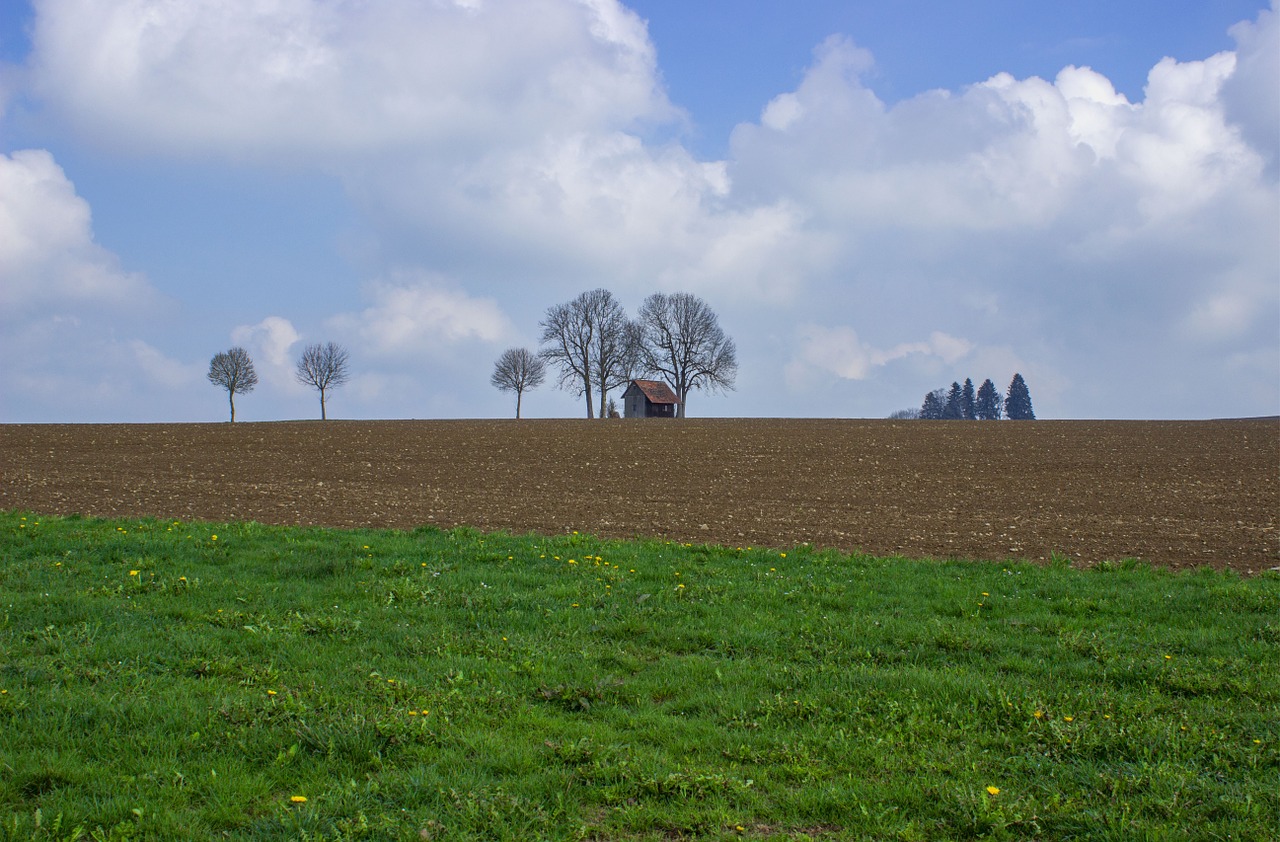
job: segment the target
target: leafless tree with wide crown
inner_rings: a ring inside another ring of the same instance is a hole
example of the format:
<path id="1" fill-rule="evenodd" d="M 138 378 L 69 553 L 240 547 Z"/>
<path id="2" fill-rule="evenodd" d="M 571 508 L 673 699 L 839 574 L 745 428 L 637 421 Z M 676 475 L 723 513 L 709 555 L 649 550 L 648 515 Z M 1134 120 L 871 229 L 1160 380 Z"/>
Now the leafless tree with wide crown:
<path id="1" fill-rule="evenodd" d="M 724 332 L 714 311 L 700 297 L 687 293 L 655 293 L 646 299 L 639 312 L 640 351 L 643 369 L 667 379 L 679 400 L 677 417 L 685 418 L 688 395 L 693 389 L 733 390 L 738 368 L 735 343 Z"/>
<path id="2" fill-rule="evenodd" d="M 251 392 L 258 383 L 258 378 L 252 360 L 244 348 L 237 346 L 227 351 L 216 354 L 211 360 L 207 376 L 210 382 L 227 390 L 230 404 L 230 422 L 234 423 L 235 419 L 234 395 Z"/>
<path id="3" fill-rule="evenodd" d="M 349 379 L 348 362 L 348 352 L 340 345 L 331 341 L 325 344 L 314 344 L 306 346 L 298 362 L 295 375 L 298 382 L 318 390 L 320 395 L 321 415 L 322 420 L 327 420 L 326 407 L 326 391 L 346 383 Z"/>
<path id="4" fill-rule="evenodd" d="M 594 406 L 598 395 L 599 417 L 606 417 L 608 392 L 629 382 L 638 367 L 638 330 L 627 317 L 622 307 L 607 289 L 595 289 L 581 294 L 569 302 L 550 307 L 540 325 L 543 329 L 541 358 L 559 370 L 558 387 L 586 397 L 586 418 L 596 418 Z"/>
<path id="5" fill-rule="evenodd" d="M 521 404 L 523 392 L 528 389 L 536 388 L 544 382 L 546 367 L 544 361 L 536 354 L 525 348 L 508 348 L 496 361 L 491 383 L 500 390 L 506 392 L 514 391 L 517 397 L 516 410 L 516 419 L 521 419 Z"/>

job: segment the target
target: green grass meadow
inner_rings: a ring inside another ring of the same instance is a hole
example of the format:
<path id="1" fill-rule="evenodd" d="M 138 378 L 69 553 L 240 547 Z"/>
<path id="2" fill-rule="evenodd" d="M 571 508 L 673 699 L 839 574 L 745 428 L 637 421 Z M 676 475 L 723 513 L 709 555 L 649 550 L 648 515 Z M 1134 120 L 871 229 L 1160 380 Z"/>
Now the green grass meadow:
<path id="1" fill-rule="evenodd" d="M 1166 571 L 1126 562 L 1083 571 L 1059 565 L 883 559 L 825 551 L 602 541 L 586 535 L 514 536 L 468 530 L 362 531 L 143 520 L 105 520 L 0 512 L 0 839 L 482 840 L 865 839 L 1273 839 L 1280 827 L 1280 576 Z"/>

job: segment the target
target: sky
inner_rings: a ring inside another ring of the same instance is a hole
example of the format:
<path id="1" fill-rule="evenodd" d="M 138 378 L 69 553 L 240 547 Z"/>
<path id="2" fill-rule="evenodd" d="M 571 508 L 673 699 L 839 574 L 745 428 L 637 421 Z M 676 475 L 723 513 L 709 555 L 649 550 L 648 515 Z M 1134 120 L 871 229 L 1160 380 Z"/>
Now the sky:
<path id="1" fill-rule="evenodd" d="M 304 346 L 334 340 L 349 350 L 351 381 L 326 397 L 329 418 L 511 418 L 516 399 L 489 384 L 494 363 L 506 347 L 537 348 L 545 310 L 591 288 L 608 288 L 633 316 L 650 293 L 691 292 L 708 302 L 739 351 L 736 389 L 690 396 L 689 417 L 884 417 L 955 381 L 991 379 L 1001 391 L 1021 372 L 1039 418 L 1196 419 L 1280 414 L 1280 17 L 1275 4 L 1221 0 L 968 0 L 752 0 L 188 0 L 7 0 L 0 12 L 0 422 L 224 422 L 228 395 L 205 378 L 212 355 L 238 345 L 250 352 L 261 382 L 235 402 L 238 422 L 319 418 L 318 394 L 293 379 Z M 523 398 L 524 417 L 582 417 L 585 403 L 549 382 Z"/>

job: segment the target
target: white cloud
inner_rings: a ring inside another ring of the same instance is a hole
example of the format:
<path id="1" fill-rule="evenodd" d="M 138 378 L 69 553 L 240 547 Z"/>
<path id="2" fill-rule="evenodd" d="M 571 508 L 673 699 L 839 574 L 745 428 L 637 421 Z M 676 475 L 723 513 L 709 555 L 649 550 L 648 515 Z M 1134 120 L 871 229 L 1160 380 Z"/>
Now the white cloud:
<path id="1" fill-rule="evenodd" d="M 357 337 L 361 347 L 374 356 L 404 359 L 416 357 L 424 353 L 445 352 L 460 344 L 471 342 L 497 343 L 513 331 L 512 324 L 495 301 L 470 297 L 441 278 L 418 270 L 399 270 L 387 279 L 368 284 L 367 293 L 374 300 L 371 306 L 357 314 L 344 314 L 331 319 L 331 325 L 339 332 Z"/>
<path id="2" fill-rule="evenodd" d="M 231 333 L 231 341 L 259 352 L 266 363 L 273 366 L 284 366 L 290 364 L 289 355 L 290 349 L 300 339 L 300 335 L 289 320 L 278 316 L 268 316 L 256 325 L 237 326 Z"/>
<path id="3" fill-rule="evenodd" d="M 934 92 L 888 107 L 860 82 L 867 65 L 854 45 L 836 39 L 816 52 L 814 65 L 794 92 L 782 93 L 765 108 L 759 122 L 735 129 L 729 173 L 733 196 L 788 203 L 798 210 L 797 241 L 834 244 L 826 257 L 805 268 L 805 297 L 829 311 L 855 314 L 844 329 L 806 329 L 786 373 L 793 382 L 808 382 L 814 370 L 859 381 L 891 375 L 885 363 L 923 350 L 898 338 L 923 329 L 970 337 L 976 353 L 995 344 L 1012 347 L 1046 385 L 1052 409 L 1070 414 L 1072 393 L 1113 414 L 1143 403 L 1121 384 L 1158 381 L 1169 393 L 1192 372 L 1211 380 L 1227 348 L 1250 358 L 1263 347 L 1280 360 L 1275 315 L 1280 308 L 1280 281 L 1275 232 L 1280 229 L 1280 191 L 1264 166 L 1270 151 L 1255 149 L 1231 118 L 1222 98 L 1241 64 L 1231 52 L 1192 62 L 1162 61 L 1151 72 L 1145 99 L 1131 104 L 1100 73 L 1068 66 L 1052 81 L 1001 74 L 957 93 Z M 1258 109 L 1265 115 L 1280 92 L 1274 76 Z M 1099 376 L 1115 384 L 1104 399 L 1091 383 Z M 1274 25 L 1267 15 L 1250 40 Z"/>
<path id="4" fill-rule="evenodd" d="M 183 154 L 196 151 L 255 157 L 369 153 L 407 145 L 435 155 L 451 149 L 460 156 L 496 146 L 522 146 L 546 132 L 629 125 L 637 120 L 666 119 L 675 113 L 657 84 L 654 52 L 640 18 L 611 0 L 499 0 L 462 4 L 385 0 L 375 3 L 337 3 L 302 0 L 193 0 L 177 4 L 161 0 L 37 0 L 34 75 L 35 88 L 75 126 L 88 127 L 127 148 Z"/>
<path id="5" fill-rule="evenodd" d="M 6 392 L 5 417 L 35 421 L 94 419 L 94 413 L 108 413 L 117 418 L 153 418 L 168 395 L 198 383 L 201 369 L 136 336 L 173 315 L 173 309 L 140 274 L 123 269 L 118 256 L 94 242 L 91 210 L 48 150 L 28 149 L 0 155 L 0 342 L 10 379 Z"/>
<path id="6" fill-rule="evenodd" d="M 236 345 L 244 347 L 248 351 L 263 385 L 297 395 L 304 387 L 297 384 L 294 376 L 295 362 L 290 355 L 292 349 L 302 337 L 288 319 L 273 315 L 265 318 L 257 324 L 238 326 L 231 331 L 230 340 Z"/>
<path id="7" fill-rule="evenodd" d="M 133 357 L 135 365 L 130 367 L 139 372 L 152 383 L 163 388 L 175 389 L 192 385 L 198 383 L 206 371 L 200 364 L 187 364 L 172 358 L 153 346 L 141 340 L 134 339 L 124 343 L 129 352 Z"/>
<path id="8" fill-rule="evenodd" d="M 1261 10 L 1255 22 L 1243 21 L 1229 30 L 1237 42 L 1235 71 L 1223 86 L 1222 96 L 1230 121 L 1239 127 L 1255 149 L 1268 158 L 1273 176 L 1280 157 L 1280 96 L 1276 95 L 1276 80 L 1280 78 L 1280 15 L 1277 11 L 1278 4 L 1273 0 L 1270 10 Z"/>
<path id="9" fill-rule="evenodd" d="M 0 278 L 0 309 L 7 320 L 37 309 L 51 309 L 63 312 L 87 308 L 116 307 L 137 307 L 155 304 L 155 295 L 140 274 L 123 271 L 116 256 L 94 243 L 89 206 L 47 150 L 27 149 L 0 156 Z"/>
<path id="10" fill-rule="evenodd" d="M 825 372 L 847 380 L 864 380 L 873 375 L 877 369 L 912 355 L 932 356 L 952 366 L 968 355 L 974 348 L 973 342 L 938 331 L 933 332 L 927 341 L 900 343 L 885 349 L 876 348 L 860 340 L 855 330 L 846 326 L 831 328 L 815 325 L 804 325 L 798 331 L 799 345 L 788 367 L 789 377 L 794 382 L 806 377 L 809 369 Z"/>

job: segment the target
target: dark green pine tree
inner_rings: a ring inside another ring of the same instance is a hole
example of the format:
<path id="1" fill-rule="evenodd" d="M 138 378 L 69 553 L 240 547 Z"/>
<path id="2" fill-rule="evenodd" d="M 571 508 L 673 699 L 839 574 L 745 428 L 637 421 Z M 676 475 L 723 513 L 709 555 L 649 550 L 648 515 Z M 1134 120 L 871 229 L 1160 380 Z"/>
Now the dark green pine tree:
<path id="1" fill-rule="evenodd" d="M 959 420 L 963 418 L 962 399 L 963 392 L 959 382 L 953 382 L 946 397 L 943 415 L 944 420 Z"/>
<path id="2" fill-rule="evenodd" d="M 1000 420 L 1002 412 L 1002 402 L 992 381 L 988 377 L 977 390 L 975 405 L 975 417 L 979 420 Z"/>
<path id="3" fill-rule="evenodd" d="M 1005 416 L 1011 420 L 1035 420 L 1032 404 L 1028 388 L 1020 373 L 1016 373 L 1009 386 L 1005 400 Z"/>
<path id="4" fill-rule="evenodd" d="M 961 412 L 963 420 L 975 420 L 976 416 L 975 387 L 970 377 L 965 379 L 961 393 Z"/>
<path id="5" fill-rule="evenodd" d="M 919 416 L 920 420 L 941 420 L 943 417 L 944 405 L 941 395 L 941 390 L 936 390 L 928 393 L 925 398 Z"/>

